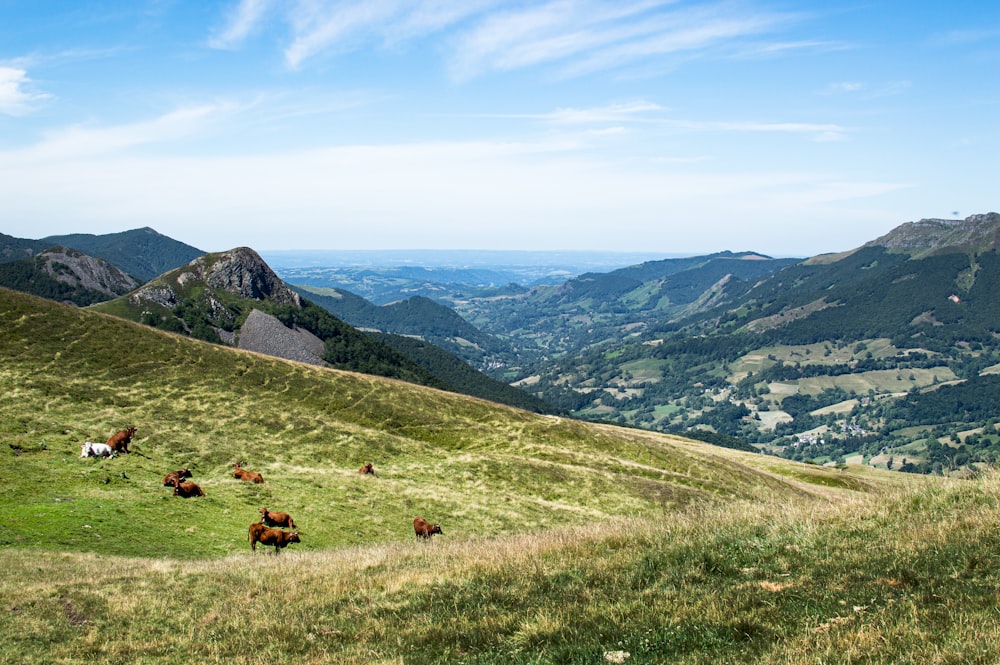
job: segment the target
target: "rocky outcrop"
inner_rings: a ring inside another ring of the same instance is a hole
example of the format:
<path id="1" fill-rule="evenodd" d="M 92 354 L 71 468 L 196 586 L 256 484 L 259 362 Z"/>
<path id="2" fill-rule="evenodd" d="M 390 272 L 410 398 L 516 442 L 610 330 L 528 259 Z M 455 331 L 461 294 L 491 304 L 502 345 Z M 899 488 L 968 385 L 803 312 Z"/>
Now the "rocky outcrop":
<path id="1" fill-rule="evenodd" d="M 57 281 L 74 288 L 81 288 L 102 293 L 112 298 L 125 294 L 139 286 L 140 282 L 105 260 L 93 257 L 73 249 L 64 247 L 53 247 L 38 254 L 35 259 L 40 269 Z"/>
<path id="2" fill-rule="evenodd" d="M 227 291 L 245 298 L 271 301 L 281 304 L 301 305 L 300 297 L 281 280 L 253 249 L 242 247 L 224 253 L 198 258 L 191 265 L 204 264 L 203 278 L 207 285 L 213 288 Z"/>
<path id="3" fill-rule="evenodd" d="M 956 219 L 952 220 L 931 218 L 903 224 L 895 228 L 887 234 L 865 244 L 864 247 L 879 246 L 892 250 L 915 252 L 929 252 L 952 247 L 964 250 L 978 251 L 997 250 L 1000 246 L 1000 214 L 993 212 L 969 216 L 963 220 Z"/>
<path id="4" fill-rule="evenodd" d="M 222 291 L 244 298 L 270 301 L 277 304 L 301 306 L 300 296 L 289 288 L 271 269 L 255 251 L 245 246 L 228 251 L 200 256 L 188 264 L 151 282 L 130 297 L 131 304 L 139 306 L 145 301 L 171 308 L 183 301 L 185 292 L 199 286 L 208 287 L 208 291 Z M 209 294 L 209 311 L 217 313 L 221 304 Z"/>

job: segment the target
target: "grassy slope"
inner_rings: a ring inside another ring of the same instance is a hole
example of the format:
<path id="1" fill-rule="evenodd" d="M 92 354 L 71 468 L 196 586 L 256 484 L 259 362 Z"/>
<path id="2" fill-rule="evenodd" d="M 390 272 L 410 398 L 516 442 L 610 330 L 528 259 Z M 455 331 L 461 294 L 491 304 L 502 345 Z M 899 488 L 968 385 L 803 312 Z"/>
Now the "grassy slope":
<path id="1" fill-rule="evenodd" d="M 415 514 L 444 524 L 444 532 L 460 536 L 508 530 L 529 531 L 613 516 L 647 515 L 694 501 L 716 497 L 805 496 L 810 491 L 757 471 L 740 459 L 664 436 L 545 417 L 465 397 L 365 375 L 319 369 L 190 340 L 89 311 L 83 311 L 0 290 L 0 323 L 2 327 L 0 388 L 7 397 L 0 408 L 1 441 L 26 451 L 17 456 L 6 444 L 0 460 L 0 480 L 8 497 L 24 507 L 5 521 L 0 544 L 130 555 L 191 557 L 223 555 L 246 549 L 245 530 L 262 506 L 291 513 L 301 525 L 304 550 L 406 539 Z M 110 460 L 78 459 L 82 441 L 104 441 L 113 431 L 131 425 L 139 427 L 132 455 Z M 208 496 L 187 502 L 175 499 L 160 485 L 163 474 L 186 465 Z M 231 479 L 229 464 L 238 458 L 266 476 L 266 484 L 254 486 Z M 356 469 L 367 460 L 375 463 L 379 478 L 361 478 Z M 836 473 L 815 469 L 816 478 L 840 480 Z"/>
<path id="2" fill-rule="evenodd" d="M 550 418 L 385 379 L 309 367 L 177 337 L 114 318 L 0 290 L 0 443 L 0 485 L 3 489 L 0 662 L 168 662 L 185 655 L 197 662 L 494 663 L 601 662 L 605 651 L 632 653 L 628 662 L 994 662 L 1000 655 L 994 597 L 1000 565 L 998 480 L 950 485 L 899 475 L 822 469 L 649 433 Z M 294 514 L 304 539 L 279 557 L 250 554 L 245 534 L 261 505 Z M 79 445 L 131 424 L 140 427 L 131 457 L 79 460 Z M 159 484 L 163 473 L 189 465 L 207 497 L 176 500 Z M 415 513 L 442 523 L 445 535 L 423 544 L 414 543 L 410 521 Z M 242 484 L 228 476 L 235 458 L 264 473 L 264 485 Z M 370 459 L 381 475 L 361 478 L 355 469 Z"/>

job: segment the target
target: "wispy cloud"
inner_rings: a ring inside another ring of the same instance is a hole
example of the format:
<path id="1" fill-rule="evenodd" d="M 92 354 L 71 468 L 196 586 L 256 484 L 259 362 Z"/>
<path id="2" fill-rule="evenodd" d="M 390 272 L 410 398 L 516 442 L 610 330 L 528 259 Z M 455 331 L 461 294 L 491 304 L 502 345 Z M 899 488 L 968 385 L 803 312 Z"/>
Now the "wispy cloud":
<path id="1" fill-rule="evenodd" d="M 31 81 L 24 69 L 13 67 L 0 66 L 0 113 L 13 116 L 21 116 L 29 113 L 40 103 L 51 96 L 47 94 L 30 91 Z"/>
<path id="2" fill-rule="evenodd" d="M 72 160 L 119 153 L 130 148 L 146 145 L 171 142 L 196 135 L 211 123 L 231 113 L 235 105 L 219 104 L 182 108 L 145 121 L 104 127 L 73 126 L 47 133 L 42 141 L 31 147 L 17 151 L 17 158 L 28 162 L 41 162 L 63 160 Z"/>
<path id="3" fill-rule="evenodd" d="M 813 140 L 824 142 L 842 140 L 848 137 L 849 131 L 846 127 L 835 124 L 792 122 L 725 121 L 697 121 L 669 120 L 668 123 L 678 128 L 700 131 L 732 132 L 809 134 Z"/>
<path id="4" fill-rule="evenodd" d="M 649 118 L 651 114 L 658 114 L 670 110 L 658 104 L 640 99 L 631 101 L 614 103 L 599 107 L 587 108 L 576 108 L 568 107 L 545 113 L 501 114 L 493 114 L 484 117 L 536 120 L 560 124 L 617 123 L 635 121 L 641 121 Z"/>
<path id="5" fill-rule="evenodd" d="M 623 0 L 612 4 L 601 0 L 550 0 L 514 4 L 500 0 L 370 0 L 362 3 L 334 0 L 238 0 L 222 29 L 209 40 L 217 48 L 235 48 L 256 30 L 263 29 L 266 18 L 279 11 L 288 35 L 282 54 L 288 67 L 296 70 L 315 57 L 370 48 L 395 48 L 408 42 L 433 38 L 446 54 L 447 68 L 454 81 L 466 81 L 485 74 L 539 66 L 553 66 L 559 76 L 571 77 L 643 63 L 672 54 L 698 54 L 714 48 L 728 48 L 730 56 L 738 43 L 780 30 L 800 17 L 790 14 L 755 8 L 752 4 L 727 0 L 696 4 L 674 0 Z M 777 53 L 808 48 L 833 48 L 831 44 L 813 41 L 747 45 L 745 51 Z"/>
<path id="6" fill-rule="evenodd" d="M 932 43 L 945 46 L 962 46 L 990 41 L 1000 40 L 1000 27 L 981 27 L 961 30 L 957 29 L 932 37 Z"/>
<path id="7" fill-rule="evenodd" d="M 555 0 L 541 6 L 494 15 L 460 37 L 455 48 L 451 66 L 452 75 L 461 81 L 491 71 L 501 71 L 546 64 L 558 66 L 560 75 L 571 77 L 625 66 L 676 53 L 695 53 L 727 42 L 772 30 L 788 20 L 786 15 L 745 9 L 740 5 L 726 2 L 690 7 L 671 1 L 638 0 L 614 4 L 587 1 Z"/>
<path id="8" fill-rule="evenodd" d="M 911 83 L 907 81 L 892 81 L 878 85 L 872 85 L 866 82 L 854 81 L 842 81 L 829 84 L 821 93 L 825 95 L 848 95 L 861 94 L 866 100 L 903 94 L 911 88 Z"/>
<path id="9" fill-rule="evenodd" d="M 219 49 L 232 49 L 238 47 L 251 34 L 258 28 L 274 5 L 276 0 L 240 0 L 237 6 L 232 9 L 224 26 L 209 38 L 209 47 Z"/>
<path id="10" fill-rule="evenodd" d="M 285 62 L 291 69 L 298 69 L 305 61 L 327 52 L 345 52 L 372 46 L 379 48 L 394 47 L 408 41 L 428 37 L 450 28 L 499 4 L 500 0 L 370 0 L 362 3 L 344 2 L 315 3 L 300 0 L 290 7 L 286 16 L 292 28 L 291 42 L 284 51 Z"/>

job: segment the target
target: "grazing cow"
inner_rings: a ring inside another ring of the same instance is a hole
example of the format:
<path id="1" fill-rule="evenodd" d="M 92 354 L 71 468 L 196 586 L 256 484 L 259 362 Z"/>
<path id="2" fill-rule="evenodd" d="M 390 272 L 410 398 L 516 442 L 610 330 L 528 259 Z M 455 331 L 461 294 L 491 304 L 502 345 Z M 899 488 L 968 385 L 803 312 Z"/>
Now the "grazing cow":
<path id="1" fill-rule="evenodd" d="M 260 523 L 254 523 L 249 526 L 248 536 L 253 552 L 255 552 L 256 544 L 259 542 L 264 545 L 274 545 L 276 554 L 280 553 L 280 549 L 285 547 L 291 543 L 296 543 L 301 542 L 297 532 L 287 532 L 280 529 L 269 528 Z"/>
<path id="2" fill-rule="evenodd" d="M 275 512 L 269 511 L 265 506 L 261 510 L 261 523 L 271 527 L 278 526 L 294 529 L 296 528 L 292 518 L 288 513 L 280 512 Z"/>
<path id="3" fill-rule="evenodd" d="M 112 457 L 115 453 L 111 446 L 106 444 L 89 442 L 85 442 L 82 446 L 81 451 L 81 458 L 94 457 Z"/>
<path id="4" fill-rule="evenodd" d="M 261 473 L 246 470 L 241 467 L 244 462 L 236 462 L 234 465 L 235 469 L 232 477 L 245 481 L 252 482 L 258 484 L 265 482 Z"/>
<path id="5" fill-rule="evenodd" d="M 443 533 L 439 524 L 432 525 L 421 517 L 415 517 L 413 521 L 414 529 L 416 537 L 430 539 L 433 534 L 443 534 Z"/>
<path id="6" fill-rule="evenodd" d="M 174 489 L 173 495 L 182 497 L 183 498 L 189 498 L 197 496 L 206 496 L 198 485 L 193 482 L 184 482 L 179 479 L 174 479 L 173 483 Z"/>
<path id="7" fill-rule="evenodd" d="M 191 478 L 192 476 L 190 469 L 186 468 L 171 472 L 164 477 L 163 482 L 163 486 L 169 486 L 173 485 L 175 480 L 180 481 L 186 478 Z"/>
<path id="8" fill-rule="evenodd" d="M 373 467 L 372 463 L 367 463 L 359 469 L 359 474 L 363 475 L 368 474 L 375 476 L 377 476 Z"/>
<path id="9" fill-rule="evenodd" d="M 129 453 L 128 446 L 136 432 L 136 427 L 133 426 L 117 432 L 108 439 L 106 443 L 109 446 L 116 452 L 120 452 Z"/>

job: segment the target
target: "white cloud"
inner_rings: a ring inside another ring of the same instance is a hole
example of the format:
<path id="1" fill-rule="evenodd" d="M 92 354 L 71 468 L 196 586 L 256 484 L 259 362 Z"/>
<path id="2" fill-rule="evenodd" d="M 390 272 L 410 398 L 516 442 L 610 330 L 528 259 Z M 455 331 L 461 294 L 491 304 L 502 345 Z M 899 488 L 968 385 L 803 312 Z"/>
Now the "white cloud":
<path id="1" fill-rule="evenodd" d="M 24 69 L 4 66 L 0 66 L 0 112 L 12 116 L 20 116 L 31 112 L 37 103 L 49 98 L 49 95 L 41 93 L 34 93 L 27 90 L 31 82 Z"/>
<path id="2" fill-rule="evenodd" d="M 299 68 L 307 60 L 326 52 L 345 52 L 373 45 L 380 47 L 392 47 L 404 42 L 434 35 L 502 3 L 502 0 L 369 0 L 360 3 L 348 2 L 312 2 L 301 0 L 289 4 L 286 17 L 292 29 L 291 43 L 284 50 L 286 64 L 293 69 Z"/>
<path id="3" fill-rule="evenodd" d="M 79 125 L 48 133 L 42 142 L 16 152 L 17 160 L 46 164 L 111 155 L 136 146 L 170 142 L 195 135 L 213 121 L 233 110 L 235 105 L 220 104 L 189 107 L 170 112 L 151 120 L 109 127 L 90 127 Z M 9 156 L 16 153 L 0 153 L 0 157 Z"/>
<path id="4" fill-rule="evenodd" d="M 847 137 L 849 130 L 841 125 L 825 123 L 737 121 L 700 121 L 666 120 L 665 123 L 681 128 L 699 131 L 742 132 L 768 133 L 812 134 L 815 140 L 822 141 L 840 140 Z"/>
<path id="5" fill-rule="evenodd" d="M 337 0 L 241 0 L 232 11 L 224 28 L 211 38 L 211 44 L 219 48 L 234 48 L 261 26 L 268 12 L 279 12 L 288 33 L 282 50 L 287 67 L 297 69 L 318 56 L 372 48 L 394 48 L 411 41 L 435 38 L 435 47 L 444 46 L 449 74 L 457 81 L 466 81 L 487 73 L 547 65 L 555 66 L 561 76 L 578 76 L 597 71 L 619 68 L 676 53 L 692 54 L 729 45 L 781 28 L 797 17 L 792 15 L 758 10 L 738 2 L 683 3 L 678 0 L 624 0 L 612 3 L 601 0 L 546 0 L 542 2 L 511 3 L 500 0 L 369 0 L 360 3 Z M 830 47 L 823 42 L 801 41 L 753 47 L 773 53 L 794 49 Z"/>
<path id="6" fill-rule="evenodd" d="M 218 49 L 232 49 L 237 47 L 251 34 L 258 28 L 274 4 L 274 0 L 240 0 L 237 6 L 232 10 L 224 27 L 209 39 L 209 46 Z"/>

